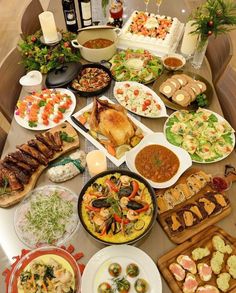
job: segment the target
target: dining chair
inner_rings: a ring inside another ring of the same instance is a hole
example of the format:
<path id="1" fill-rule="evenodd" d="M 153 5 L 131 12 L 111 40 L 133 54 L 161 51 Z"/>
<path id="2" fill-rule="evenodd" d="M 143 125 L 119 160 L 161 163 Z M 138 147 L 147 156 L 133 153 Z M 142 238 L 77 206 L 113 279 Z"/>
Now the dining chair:
<path id="1" fill-rule="evenodd" d="M 44 11 L 42 6 L 39 0 L 32 0 L 26 8 L 24 12 L 23 13 L 21 20 L 21 36 L 23 39 L 29 35 L 33 34 L 38 30 L 41 28 L 39 20 L 38 15 Z"/>
<path id="2" fill-rule="evenodd" d="M 21 55 L 16 46 L 14 49 L 12 49 L 1 63 L 0 66 L 0 74 L 1 78 L 0 87 L 0 112 L 3 114 L 10 124 L 13 117 L 15 106 L 19 96 L 21 90 L 21 86 L 19 82 L 20 77 L 24 75 L 25 71 L 23 64 L 20 64 L 21 59 Z"/>
<path id="3" fill-rule="evenodd" d="M 5 143 L 7 136 L 7 134 L 4 129 L 0 126 L 0 156 L 1 156 Z"/>
<path id="4" fill-rule="evenodd" d="M 230 61 L 233 55 L 233 47 L 231 37 L 227 34 L 223 34 L 216 37 L 215 39 L 213 36 L 209 38 L 209 42 L 207 47 L 206 56 L 210 65 L 212 73 L 212 80 L 214 84 L 216 84 L 218 80 L 223 73 Z"/>
<path id="5" fill-rule="evenodd" d="M 225 71 L 218 81 L 215 87 L 216 89 L 219 100 L 223 113 L 225 117 L 234 129 L 236 130 L 236 114 L 235 116 L 236 110 L 236 69 L 235 69 L 229 64 L 226 69 Z"/>

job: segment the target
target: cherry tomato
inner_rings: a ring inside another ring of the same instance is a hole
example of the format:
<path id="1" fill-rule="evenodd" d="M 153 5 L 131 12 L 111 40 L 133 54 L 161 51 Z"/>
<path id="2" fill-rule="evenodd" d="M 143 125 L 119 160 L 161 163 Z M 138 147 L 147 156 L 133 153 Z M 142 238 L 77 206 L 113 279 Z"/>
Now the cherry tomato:
<path id="1" fill-rule="evenodd" d="M 147 99 L 144 101 L 144 103 L 147 107 L 148 106 L 151 104 L 151 100 Z"/>
<path id="2" fill-rule="evenodd" d="M 134 91 L 134 95 L 137 96 L 139 95 L 139 90 L 137 89 L 135 90 Z"/>

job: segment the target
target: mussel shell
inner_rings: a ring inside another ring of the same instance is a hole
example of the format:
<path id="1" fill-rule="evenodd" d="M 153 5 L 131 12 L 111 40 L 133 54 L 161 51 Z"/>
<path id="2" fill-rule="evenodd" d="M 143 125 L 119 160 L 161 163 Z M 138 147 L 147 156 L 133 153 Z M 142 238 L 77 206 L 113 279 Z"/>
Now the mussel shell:
<path id="1" fill-rule="evenodd" d="M 125 186 L 127 187 L 122 187 L 119 191 L 118 193 L 119 197 L 125 197 L 123 196 L 128 197 L 132 192 L 133 188 L 130 186 Z"/>
<path id="2" fill-rule="evenodd" d="M 110 203 L 108 203 L 106 198 L 102 198 L 100 199 L 96 199 L 92 201 L 92 206 L 96 208 L 109 208 L 111 206 Z"/>
<path id="3" fill-rule="evenodd" d="M 144 206 L 140 203 L 137 202 L 133 200 L 130 200 L 127 205 L 128 208 L 133 210 L 137 210 L 143 208 Z"/>

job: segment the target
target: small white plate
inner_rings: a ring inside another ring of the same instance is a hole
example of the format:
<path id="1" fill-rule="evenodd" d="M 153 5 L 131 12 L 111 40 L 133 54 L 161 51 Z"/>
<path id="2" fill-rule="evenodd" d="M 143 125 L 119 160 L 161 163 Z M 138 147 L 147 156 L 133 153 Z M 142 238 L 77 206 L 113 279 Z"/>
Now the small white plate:
<path id="1" fill-rule="evenodd" d="M 76 98 L 74 94 L 69 90 L 62 88 L 61 88 L 50 89 L 52 90 L 56 90 L 56 91 L 61 93 L 62 94 L 66 94 L 70 96 L 72 101 L 72 103 L 69 108 L 64 114 L 63 112 L 64 117 L 63 119 L 58 122 L 60 123 L 56 123 L 50 120 L 49 123 L 49 125 L 46 125 L 38 123 L 39 124 L 35 127 L 30 127 L 28 124 L 28 119 L 21 118 L 19 115 L 16 115 L 16 111 L 18 110 L 15 110 L 14 115 L 16 122 L 21 126 L 27 129 L 34 130 L 45 130 L 50 129 L 62 123 L 67 120 L 67 119 L 73 112 L 76 106 Z M 25 98 L 21 98 L 21 100 L 23 99 Z"/>
<path id="2" fill-rule="evenodd" d="M 96 147 L 100 150 L 118 167 L 124 162 L 125 162 L 125 154 L 119 159 L 116 158 L 110 154 L 108 152 L 105 147 L 94 138 L 87 132 L 82 129 L 77 125 L 73 122 L 71 118 L 68 118 L 67 121 L 78 131 Z M 143 132 L 144 136 L 145 136 L 154 132 L 151 130 L 139 121 L 132 116 L 128 114 L 126 115 L 132 120 L 134 124 L 140 128 Z M 91 103 L 79 111 L 72 115 L 75 117 L 77 117 L 81 115 L 85 112 L 91 111 L 92 107 L 93 107 L 93 103 Z M 103 96 L 99 99 L 103 100 L 107 100 L 110 103 L 114 104 L 111 100 L 104 96 Z M 89 126 L 87 122 L 85 126 L 88 130 Z"/>
<path id="3" fill-rule="evenodd" d="M 180 163 L 179 168 L 176 174 L 169 180 L 165 182 L 158 183 L 153 181 L 146 178 L 145 179 L 149 182 L 152 187 L 157 188 L 166 188 L 172 186 L 187 169 L 192 166 L 192 161 L 190 156 L 187 151 L 186 151 L 179 147 L 175 146 L 168 142 L 163 133 L 152 133 L 144 138 L 136 147 L 129 151 L 125 153 L 126 159 L 126 163 L 128 167 L 130 170 L 139 174 L 144 177 L 143 175 L 138 172 L 135 166 L 135 160 L 136 156 L 138 153 L 140 151 L 145 147 L 149 145 L 153 145 L 154 144 L 163 146 L 167 148 L 173 152 L 178 158 Z"/>
<path id="4" fill-rule="evenodd" d="M 148 87 L 140 83 L 136 82 L 124 81 L 126 82 L 116 82 L 113 90 L 113 94 L 114 96 L 120 104 L 126 108 L 126 109 L 135 114 L 144 117 L 153 118 L 168 117 L 166 110 L 166 108 L 164 103 L 158 95 L 152 90 Z M 143 111 L 137 112 L 133 111 L 129 106 L 124 105 L 124 101 L 123 103 L 117 94 L 117 89 L 122 88 L 123 88 L 125 84 L 129 84 L 131 86 L 137 87 L 138 91 L 140 88 L 142 91 L 150 93 L 149 99 L 151 99 L 155 101 L 160 105 L 161 109 L 158 115 L 154 115 L 154 116 L 148 113 L 146 116 Z"/>
<path id="5" fill-rule="evenodd" d="M 149 289 L 146 293 L 162 293 L 162 286 L 160 274 L 156 265 L 150 257 L 144 252 L 140 249 L 132 246 L 126 245 L 120 245 L 118 246 L 110 246 L 100 250 L 90 259 L 86 266 L 82 276 L 81 293 L 97 293 L 97 289 L 99 285 L 103 282 L 107 282 L 111 284 L 111 277 L 108 272 L 108 267 L 111 263 L 116 262 L 121 265 L 122 269 L 121 277 L 126 276 L 126 267 L 129 263 L 133 263 L 137 264 L 140 270 L 140 275 L 135 278 L 126 277 L 131 284 L 131 288 L 129 293 L 134 293 L 136 292 L 133 285 L 137 278 L 142 278 L 146 280 L 149 285 Z"/>

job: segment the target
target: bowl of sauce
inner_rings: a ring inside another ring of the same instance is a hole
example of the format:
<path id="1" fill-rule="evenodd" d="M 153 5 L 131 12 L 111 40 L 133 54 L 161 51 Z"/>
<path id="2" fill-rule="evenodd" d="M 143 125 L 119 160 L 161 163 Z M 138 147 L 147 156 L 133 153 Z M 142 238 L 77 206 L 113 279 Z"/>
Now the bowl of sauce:
<path id="1" fill-rule="evenodd" d="M 217 175 L 213 176 L 213 177 L 211 181 L 211 185 L 214 190 L 218 192 L 223 192 L 229 190 L 231 188 L 232 182 L 227 180 L 227 178 L 221 175 Z"/>
<path id="2" fill-rule="evenodd" d="M 166 69 L 169 70 L 173 71 L 181 69 L 185 64 L 186 62 L 186 60 L 182 55 L 178 54 L 171 54 L 164 56 L 162 59 L 163 64 Z"/>

